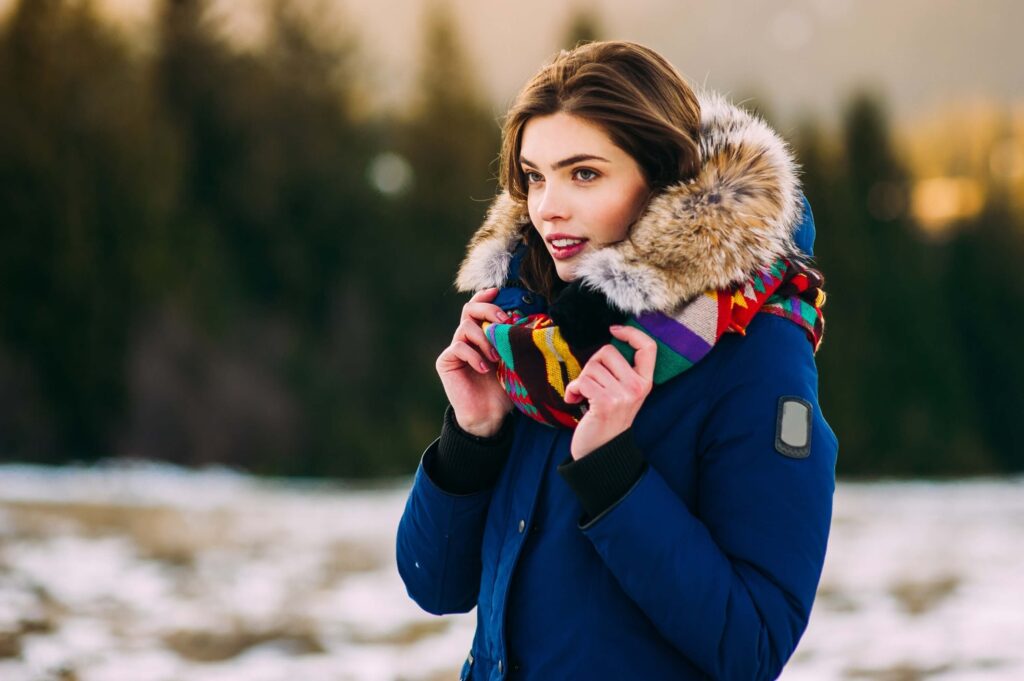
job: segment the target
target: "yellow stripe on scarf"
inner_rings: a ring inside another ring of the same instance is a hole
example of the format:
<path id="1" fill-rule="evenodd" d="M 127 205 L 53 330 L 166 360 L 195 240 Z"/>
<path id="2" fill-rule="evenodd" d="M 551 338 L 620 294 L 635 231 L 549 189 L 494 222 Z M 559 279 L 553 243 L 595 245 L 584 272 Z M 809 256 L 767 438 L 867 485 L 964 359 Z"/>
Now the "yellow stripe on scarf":
<path id="1" fill-rule="evenodd" d="M 570 382 L 582 372 L 578 361 L 573 355 L 567 344 L 561 336 L 557 327 L 549 327 L 533 331 L 532 337 L 536 346 L 544 358 L 548 383 L 564 398 L 565 390 L 559 365 L 565 364 Z"/>

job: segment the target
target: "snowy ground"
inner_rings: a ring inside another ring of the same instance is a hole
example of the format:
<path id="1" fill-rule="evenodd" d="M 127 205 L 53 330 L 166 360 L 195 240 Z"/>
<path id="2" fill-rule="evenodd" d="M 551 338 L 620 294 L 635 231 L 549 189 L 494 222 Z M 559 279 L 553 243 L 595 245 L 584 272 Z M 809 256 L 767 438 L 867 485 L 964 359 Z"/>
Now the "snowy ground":
<path id="1" fill-rule="evenodd" d="M 225 471 L 192 472 L 153 464 L 114 464 L 92 469 L 0 466 L 0 679 L 6 681 L 378 681 L 455 679 L 472 639 L 475 613 L 437 618 L 421 612 L 407 597 L 394 565 L 394 533 L 410 482 L 407 478 L 375 489 L 265 481 Z M 840 484 L 828 559 L 809 629 L 782 678 L 786 681 L 842 679 L 911 680 L 1024 679 L 1024 480 L 932 484 L 914 483 Z"/>

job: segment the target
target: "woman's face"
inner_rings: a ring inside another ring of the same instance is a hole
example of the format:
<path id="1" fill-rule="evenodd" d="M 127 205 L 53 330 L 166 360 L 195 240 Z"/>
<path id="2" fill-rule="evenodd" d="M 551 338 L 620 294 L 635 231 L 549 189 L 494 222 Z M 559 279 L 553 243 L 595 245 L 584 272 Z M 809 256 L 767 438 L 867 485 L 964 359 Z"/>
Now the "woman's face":
<path id="1" fill-rule="evenodd" d="M 573 115 L 560 112 L 555 114 L 530 118 L 523 130 L 519 163 L 528 184 L 528 207 L 531 220 L 552 257 L 559 278 L 566 283 L 574 279 L 573 269 L 583 253 L 623 240 L 646 205 L 649 189 L 640 167 L 630 155 L 614 144 L 601 128 Z"/>

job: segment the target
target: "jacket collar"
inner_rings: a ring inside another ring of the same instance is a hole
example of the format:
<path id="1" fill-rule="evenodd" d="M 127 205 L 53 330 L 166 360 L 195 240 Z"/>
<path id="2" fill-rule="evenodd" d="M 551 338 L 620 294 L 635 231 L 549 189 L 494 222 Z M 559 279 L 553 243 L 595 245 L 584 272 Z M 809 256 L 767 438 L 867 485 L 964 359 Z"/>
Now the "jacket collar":
<path id="1" fill-rule="evenodd" d="M 701 111 L 700 170 L 695 178 L 667 187 L 653 198 L 624 241 L 583 255 L 576 271 L 581 283 L 602 292 L 613 305 L 630 314 L 654 311 L 669 312 L 706 290 L 724 288 L 748 278 L 780 257 L 802 258 L 793 238 L 805 206 L 797 177 L 798 167 L 785 141 L 762 120 L 732 104 L 714 92 L 698 93 Z M 532 227 L 525 202 L 515 201 L 505 190 L 493 200 L 484 221 L 471 238 L 455 282 L 458 291 L 469 292 L 506 284 L 513 255 L 523 233 Z"/>

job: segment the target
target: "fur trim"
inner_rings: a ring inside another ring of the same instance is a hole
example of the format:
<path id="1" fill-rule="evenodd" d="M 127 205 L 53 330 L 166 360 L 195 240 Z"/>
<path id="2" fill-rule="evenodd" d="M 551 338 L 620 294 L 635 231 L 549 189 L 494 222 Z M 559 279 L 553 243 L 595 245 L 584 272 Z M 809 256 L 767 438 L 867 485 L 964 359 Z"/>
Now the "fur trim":
<path id="1" fill-rule="evenodd" d="M 602 292 L 614 306 L 633 315 L 651 311 L 669 312 L 706 290 L 723 288 L 752 276 L 758 269 L 781 257 L 794 257 L 800 253 L 792 239 L 799 222 L 802 202 L 797 165 L 786 143 L 763 120 L 727 102 L 720 94 L 703 92 L 698 94 L 701 110 L 701 169 L 694 179 L 668 187 L 653 198 L 624 241 L 584 255 L 575 271 L 582 284 Z M 493 202 L 484 222 L 471 239 L 456 279 L 457 290 L 467 292 L 505 284 L 512 254 L 524 230 L 532 228 L 526 205 L 503 192 Z"/>
<path id="2" fill-rule="evenodd" d="M 456 279 L 456 288 L 463 293 L 504 286 L 513 253 L 523 231 L 532 227 L 526 204 L 514 200 L 506 191 L 497 196 L 489 208 L 484 222 L 472 236 Z"/>

